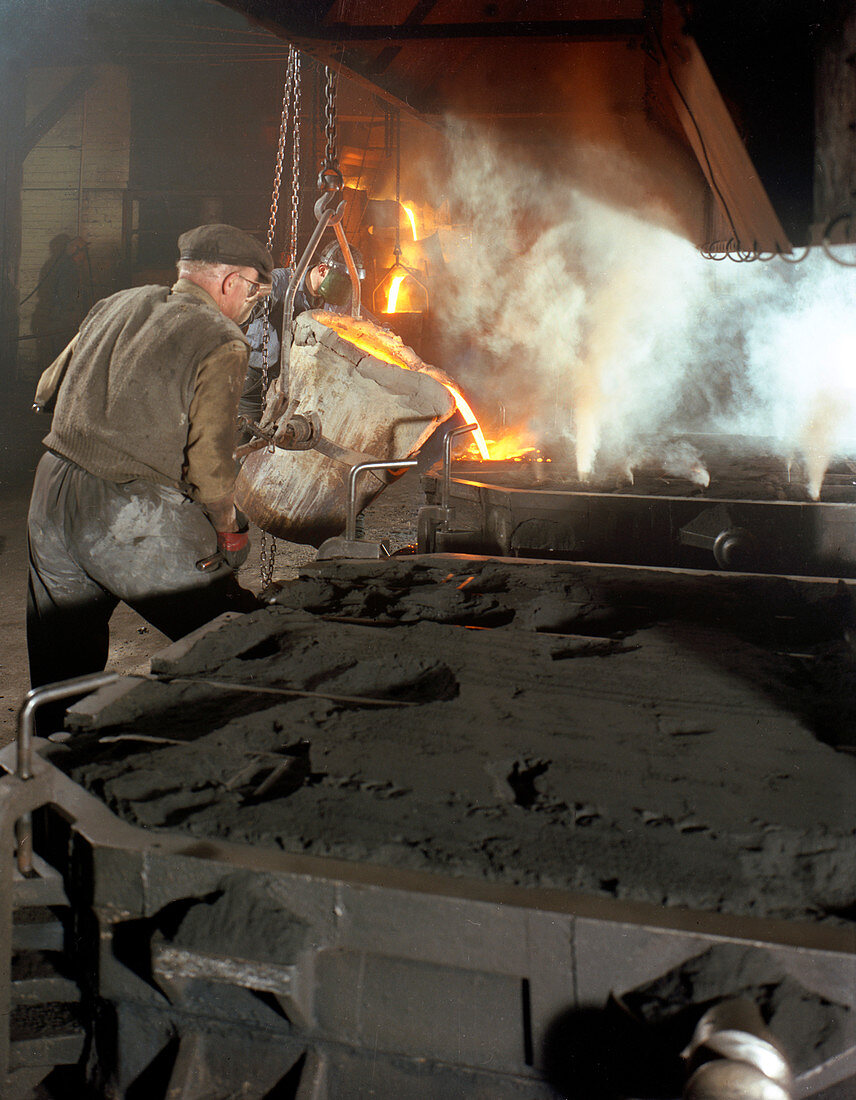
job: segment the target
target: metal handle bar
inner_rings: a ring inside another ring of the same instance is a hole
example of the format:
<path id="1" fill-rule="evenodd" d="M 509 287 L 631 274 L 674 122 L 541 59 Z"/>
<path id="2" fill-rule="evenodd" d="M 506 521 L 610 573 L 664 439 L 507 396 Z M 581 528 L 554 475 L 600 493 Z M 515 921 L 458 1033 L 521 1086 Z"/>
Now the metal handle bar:
<path id="1" fill-rule="evenodd" d="M 403 263 L 397 259 L 373 290 L 372 303 L 375 313 L 385 312 L 378 308 L 378 293 L 393 273 L 400 270 L 421 288 L 425 298 L 425 310 L 430 310 L 430 294 L 429 289 L 425 282 L 419 277 L 419 273 L 413 268 Z M 402 275 L 402 279 L 406 276 Z"/>
<path id="2" fill-rule="evenodd" d="M 317 224 L 289 282 L 284 308 L 280 361 L 280 392 L 282 392 L 282 381 L 287 378 L 287 368 L 290 357 L 292 316 L 297 289 L 307 270 L 316 250 L 321 237 L 329 224 L 334 223 L 337 227 L 344 211 L 345 201 L 341 196 L 341 191 L 326 191 L 315 203 L 314 212 L 317 219 Z"/>
<path id="3" fill-rule="evenodd" d="M 104 672 L 77 677 L 31 689 L 27 694 L 18 714 L 16 776 L 22 780 L 32 779 L 32 741 L 34 729 L 35 712 L 41 705 L 75 695 L 83 694 L 115 682 L 121 677 L 117 672 Z M 26 813 L 16 823 L 17 845 L 17 866 L 21 874 L 29 874 L 32 868 L 33 842 L 31 813 Z"/>
<path id="4" fill-rule="evenodd" d="M 361 313 L 361 283 L 353 257 L 340 219 L 334 226 L 337 239 L 346 262 L 350 278 L 352 291 L 351 296 L 351 316 L 359 321 Z"/>
<path id="5" fill-rule="evenodd" d="M 478 423 L 472 423 L 467 425 L 451 429 L 445 433 L 444 438 L 443 479 L 442 484 L 441 505 L 448 513 L 451 475 L 451 457 L 452 439 L 457 436 L 478 430 Z"/>
<path id="6" fill-rule="evenodd" d="M 28 692 L 19 711 L 17 733 L 17 756 L 16 773 L 19 779 L 32 779 L 32 742 L 35 713 L 41 705 L 75 695 L 84 694 L 115 682 L 121 677 L 118 672 L 102 672 L 82 676 L 34 688 Z"/>
<path id="7" fill-rule="evenodd" d="M 419 462 L 415 459 L 411 460 L 398 460 L 383 462 L 368 462 L 355 465 L 349 470 L 348 485 L 348 502 L 345 537 L 347 541 L 356 541 L 356 480 L 360 473 L 369 470 L 388 470 L 415 467 Z"/>

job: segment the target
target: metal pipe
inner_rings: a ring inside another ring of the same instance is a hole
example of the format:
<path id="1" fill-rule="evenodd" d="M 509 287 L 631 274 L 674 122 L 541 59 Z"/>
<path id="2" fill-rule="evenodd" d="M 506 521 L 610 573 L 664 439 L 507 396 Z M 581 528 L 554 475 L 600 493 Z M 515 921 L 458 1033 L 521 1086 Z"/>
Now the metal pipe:
<path id="1" fill-rule="evenodd" d="M 19 872 L 23 875 L 28 875 L 32 869 L 33 850 L 32 831 L 32 813 L 26 812 L 15 823 L 16 849 L 16 861 Z"/>
<path id="2" fill-rule="evenodd" d="M 418 465 L 418 459 L 398 460 L 382 462 L 368 462 L 355 465 L 349 470 L 348 485 L 348 501 L 345 537 L 347 541 L 356 541 L 356 480 L 360 473 L 367 470 L 388 470 L 414 467 Z"/>
<path id="3" fill-rule="evenodd" d="M 110 671 L 86 675 L 34 688 L 27 693 L 18 714 L 16 774 L 18 778 L 26 780 L 32 778 L 32 740 L 34 728 L 34 719 L 36 710 L 45 703 L 58 701 L 69 696 L 84 694 L 115 682 L 120 678 L 120 673 Z"/>
<path id="4" fill-rule="evenodd" d="M 466 425 L 451 429 L 445 433 L 444 440 L 443 479 L 442 484 L 441 505 L 448 515 L 451 474 L 451 453 L 452 439 L 457 436 L 477 430 L 479 426 L 476 422 Z"/>
<path id="5" fill-rule="evenodd" d="M 287 368 L 290 357 L 292 316 L 297 289 L 306 273 L 323 233 L 332 222 L 337 226 L 344 212 L 345 203 L 340 190 L 328 190 L 316 202 L 314 208 L 317 224 L 290 280 L 284 304 L 283 325 L 280 358 L 279 391 L 283 392 L 283 382 L 287 381 Z M 338 205 L 332 206 L 338 200 Z"/>
<path id="6" fill-rule="evenodd" d="M 22 780 L 32 779 L 32 741 L 34 729 L 35 711 L 43 704 L 86 693 L 115 682 L 121 677 L 117 672 L 103 672 L 96 674 L 91 674 L 31 689 L 27 694 L 18 714 L 16 772 L 17 777 Z M 16 822 L 17 854 L 18 869 L 23 875 L 31 872 L 33 846 L 31 814 L 26 813 Z"/>
<path id="7" fill-rule="evenodd" d="M 353 318 L 359 320 L 361 315 L 361 282 L 341 221 L 338 221 L 334 227 L 337 239 L 346 262 L 351 282 L 352 291 L 351 298 L 351 314 Z"/>

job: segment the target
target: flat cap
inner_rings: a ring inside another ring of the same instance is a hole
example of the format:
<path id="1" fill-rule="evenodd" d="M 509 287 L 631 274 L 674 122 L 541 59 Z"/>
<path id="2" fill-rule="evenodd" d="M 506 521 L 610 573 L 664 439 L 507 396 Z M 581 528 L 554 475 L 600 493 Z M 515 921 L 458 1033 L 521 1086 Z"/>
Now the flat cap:
<path id="1" fill-rule="evenodd" d="M 184 233 L 177 239 L 181 260 L 191 260 L 255 268 L 263 282 L 270 283 L 273 266 L 273 259 L 269 250 L 254 238 L 242 230 L 228 224 L 205 224 Z"/>

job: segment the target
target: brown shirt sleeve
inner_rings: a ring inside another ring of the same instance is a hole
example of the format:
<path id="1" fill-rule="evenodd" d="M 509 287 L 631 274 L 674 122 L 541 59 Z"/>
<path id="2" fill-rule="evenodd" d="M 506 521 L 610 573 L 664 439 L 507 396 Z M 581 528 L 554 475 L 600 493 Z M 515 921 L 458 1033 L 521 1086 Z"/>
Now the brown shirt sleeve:
<path id="1" fill-rule="evenodd" d="M 188 435 L 185 462 L 185 476 L 192 489 L 192 495 L 203 504 L 222 506 L 225 497 L 231 501 L 237 470 L 234 452 L 235 447 L 237 407 L 247 370 L 248 348 L 242 341 L 234 340 L 219 347 L 201 362 L 197 371 L 194 394 L 190 404 Z"/>

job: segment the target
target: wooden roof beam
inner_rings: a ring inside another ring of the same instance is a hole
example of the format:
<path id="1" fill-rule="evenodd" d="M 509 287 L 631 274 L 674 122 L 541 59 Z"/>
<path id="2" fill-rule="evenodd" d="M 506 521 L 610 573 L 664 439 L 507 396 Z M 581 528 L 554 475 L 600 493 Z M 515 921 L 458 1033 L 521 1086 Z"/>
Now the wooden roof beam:
<path id="1" fill-rule="evenodd" d="M 776 213 L 728 109 L 694 38 L 685 32 L 679 12 L 672 3 L 664 3 L 662 33 L 655 36 L 659 61 L 670 97 L 686 136 L 697 158 L 733 240 L 732 251 L 790 253 L 792 245 Z"/>

